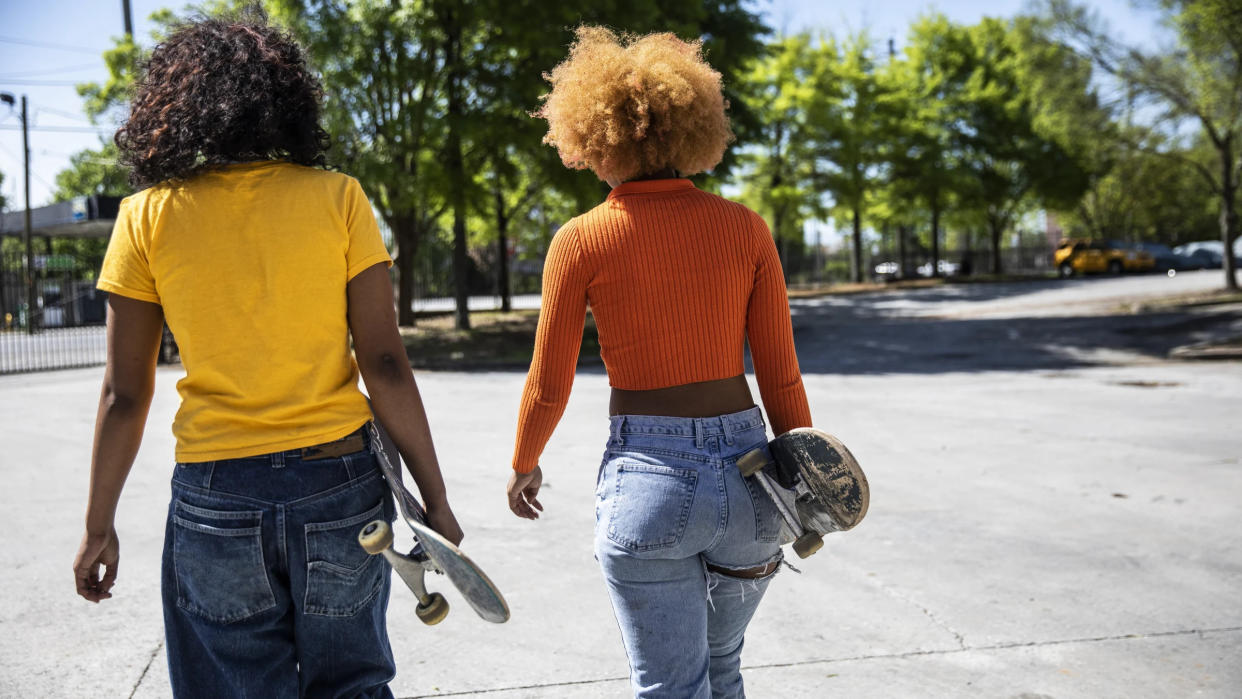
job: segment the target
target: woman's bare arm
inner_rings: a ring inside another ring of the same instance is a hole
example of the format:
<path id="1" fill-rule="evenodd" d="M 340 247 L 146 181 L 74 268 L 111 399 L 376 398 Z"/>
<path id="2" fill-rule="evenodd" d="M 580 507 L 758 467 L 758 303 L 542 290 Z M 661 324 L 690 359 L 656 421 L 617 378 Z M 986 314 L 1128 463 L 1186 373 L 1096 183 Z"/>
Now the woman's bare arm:
<path id="1" fill-rule="evenodd" d="M 371 399 L 376 416 L 390 435 L 408 466 L 420 492 L 431 526 L 453 543 L 460 543 L 462 533 L 449 506 L 424 407 L 397 326 L 392 289 L 386 263 L 374 265 L 355 276 L 348 284 L 348 317 L 359 368 Z"/>
<path id="2" fill-rule="evenodd" d="M 140 445 L 153 392 L 156 359 L 162 337 L 163 313 L 159 305 L 112 294 L 108 300 L 107 331 L 107 362 L 97 415 L 93 445 L 91 471 L 84 535 L 74 566 L 77 593 L 94 603 L 111 596 L 109 591 L 115 582 L 119 557 L 119 544 L 114 527 L 115 514 L 123 486 Z M 104 577 L 99 576 L 101 564 L 105 569 Z"/>

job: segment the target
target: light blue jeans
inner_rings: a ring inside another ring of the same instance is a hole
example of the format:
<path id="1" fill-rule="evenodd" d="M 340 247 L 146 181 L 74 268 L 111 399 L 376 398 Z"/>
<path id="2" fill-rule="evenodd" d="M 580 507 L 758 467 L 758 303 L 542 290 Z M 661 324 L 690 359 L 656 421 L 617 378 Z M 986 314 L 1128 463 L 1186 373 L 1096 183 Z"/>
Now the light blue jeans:
<path id="1" fill-rule="evenodd" d="M 740 476 L 735 460 L 756 447 L 766 447 L 767 439 L 762 414 L 758 408 L 713 418 L 680 418 L 628 415 L 611 417 L 611 435 L 597 482 L 595 552 L 605 579 L 630 664 L 635 697 L 704 698 L 744 697 L 739 661 L 745 631 L 773 575 L 749 580 L 718 571 L 751 569 L 781 560 L 779 514 L 765 493 Z"/>

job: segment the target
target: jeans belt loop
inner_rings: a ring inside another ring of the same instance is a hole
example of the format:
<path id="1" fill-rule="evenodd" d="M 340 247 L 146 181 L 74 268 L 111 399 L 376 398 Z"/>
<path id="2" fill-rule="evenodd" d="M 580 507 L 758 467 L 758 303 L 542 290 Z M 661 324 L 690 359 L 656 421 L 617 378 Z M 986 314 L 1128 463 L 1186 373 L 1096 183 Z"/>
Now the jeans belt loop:
<path id="1" fill-rule="evenodd" d="M 719 418 L 721 425 L 722 431 L 726 445 L 732 446 L 734 441 L 733 438 L 733 432 L 731 428 L 730 422 L 726 416 L 720 416 Z"/>
<path id="2" fill-rule="evenodd" d="M 272 467 L 276 469 L 285 468 L 285 454 L 283 451 L 272 454 Z"/>
<path id="3" fill-rule="evenodd" d="M 702 423 L 702 418 L 693 418 L 693 423 L 696 449 L 703 449 L 705 441 L 704 432 L 704 427 Z"/>
<path id="4" fill-rule="evenodd" d="M 611 421 L 611 438 L 614 445 L 619 446 L 624 444 L 624 439 L 621 433 L 624 426 L 625 418 L 622 414 L 622 416 L 615 416 Z"/>

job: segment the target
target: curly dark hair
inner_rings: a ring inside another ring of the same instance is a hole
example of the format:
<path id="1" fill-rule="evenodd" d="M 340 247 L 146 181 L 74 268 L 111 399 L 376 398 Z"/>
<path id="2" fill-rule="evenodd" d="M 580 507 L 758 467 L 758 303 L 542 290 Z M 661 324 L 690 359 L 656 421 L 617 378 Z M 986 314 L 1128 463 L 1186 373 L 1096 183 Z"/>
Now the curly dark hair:
<path id="1" fill-rule="evenodd" d="M 240 161 L 283 160 L 309 166 L 324 166 L 329 137 L 319 123 L 323 91 L 319 80 L 309 68 L 301 47 L 289 33 L 269 24 L 262 12 L 251 9 L 235 15 L 208 18 L 178 26 L 162 43 L 158 44 L 143 65 L 128 119 L 115 134 L 121 162 L 131 168 L 130 182 L 140 188 L 171 180 L 184 180 L 207 168 Z"/>

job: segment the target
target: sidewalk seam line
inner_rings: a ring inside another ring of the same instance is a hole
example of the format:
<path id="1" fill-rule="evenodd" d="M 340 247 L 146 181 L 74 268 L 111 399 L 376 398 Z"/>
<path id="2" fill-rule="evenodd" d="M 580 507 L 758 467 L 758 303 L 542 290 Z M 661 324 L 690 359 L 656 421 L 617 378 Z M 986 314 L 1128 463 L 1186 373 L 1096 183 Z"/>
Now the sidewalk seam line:
<path id="1" fill-rule="evenodd" d="M 1003 650 L 1030 647 L 1040 647 L 1080 643 L 1090 643 L 1123 640 L 1138 640 L 1156 638 L 1197 635 L 1202 641 L 1204 634 L 1217 633 L 1242 632 L 1242 626 L 1127 634 L 1108 636 L 1051 640 L 1052 641 L 1013 642 L 971 647 L 916 651 L 808 660 L 790 663 L 775 663 L 744 666 L 743 670 L 778 668 L 868 660 L 905 658 L 935 655 L 947 655 L 978 651 Z M 503 692 L 560 687 L 565 687 L 626 680 L 626 676 L 605 678 L 459 691 L 411 695 L 401 699 L 429 699 L 435 697 L 482 695 Z"/>

